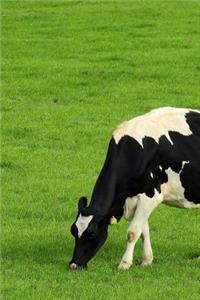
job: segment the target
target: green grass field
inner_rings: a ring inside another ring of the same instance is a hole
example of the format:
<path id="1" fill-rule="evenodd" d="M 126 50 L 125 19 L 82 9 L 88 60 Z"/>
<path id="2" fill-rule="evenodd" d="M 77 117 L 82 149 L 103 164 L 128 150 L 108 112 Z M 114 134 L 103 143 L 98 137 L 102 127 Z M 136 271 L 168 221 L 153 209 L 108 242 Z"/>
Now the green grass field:
<path id="1" fill-rule="evenodd" d="M 151 217 L 151 235 L 155 258 L 154 265 L 146 268 L 140 266 L 141 258 L 141 243 L 137 244 L 135 264 L 129 271 L 119 271 L 117 266 L 125 249 L 127 224 L 124 220 L 109 229 L 109 238 L 105 245 L 89 265 L 88 271 L 68 272 L 67 267 L 72 254 L 74 242 L 68 230 L 76 215 L 78 198 L 82 195 L 90 196 L 96 179 L 105 157 L 107 146 L 113 130 L 119 123 L 156 107 L 167 105 L 200 109 L 200 48 L 199 29 L 200 1 L 194 1 L 39 1 L 15 1 L 3 0 L 2 5 L 2 72 L 3 76 L 2 91 L 2 158 L 1 162 L 2 186 L 1 225 L 2 287 L 3 299 L 77 299 L 119 300 L 123 299 L 150 300 L 162 299 L 175 300 L 200 299 L 200 261 L 194 258 L 200 254 L 199 214 L 198 210 L 186 211 L 160 206 Z"/>

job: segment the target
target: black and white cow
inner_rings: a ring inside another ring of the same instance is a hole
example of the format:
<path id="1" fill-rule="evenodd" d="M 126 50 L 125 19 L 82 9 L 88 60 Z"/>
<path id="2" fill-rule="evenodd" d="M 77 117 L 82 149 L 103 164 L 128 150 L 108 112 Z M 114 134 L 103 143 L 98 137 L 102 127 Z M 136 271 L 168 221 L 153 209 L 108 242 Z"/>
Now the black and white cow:
<path id="1" fill-rule="evenodd" d="M 121 220 L 122 214 L 130 223 L 128 229 L 128 241 L 126 250 L 119 265 L 119 269 L 129 269 L 132 263 L 135 244 L 141 235 L 143 242 L 143 265 L 150 265 L 153 260 L 153 254 L 150 239 L 148 219 L 153 210 L 161 203 L 182 208 L 200 208 L 200 111 L 196 110 L 165 107 L 156 109 L 146 114 L 137 117 L 120 125 L 114 132 L 110 142 L 105 162 L 93 190 L 91 201 L 87 207 L 87 199 L 82 197 L 79 201 L 77 217 L 71 228 L 71 232 L 75 238 L 75 247 L 72 259 L 69 265 L 70 269 L 85 268 L 88 262 L 92 258 L 107 239 L 108 224 Z"/>

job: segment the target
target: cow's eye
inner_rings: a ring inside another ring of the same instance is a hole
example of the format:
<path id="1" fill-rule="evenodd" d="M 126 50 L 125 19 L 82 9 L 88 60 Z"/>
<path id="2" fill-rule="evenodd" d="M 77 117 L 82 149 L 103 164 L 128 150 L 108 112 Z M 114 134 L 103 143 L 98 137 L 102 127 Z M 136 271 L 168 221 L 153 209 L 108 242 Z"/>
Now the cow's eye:
<path id="1" fill-rule="evenodd" d="M 76 226 L 74 222 L 71 227 L 71 233 L 74 237 L 77 236 L 78 231 Z"/>

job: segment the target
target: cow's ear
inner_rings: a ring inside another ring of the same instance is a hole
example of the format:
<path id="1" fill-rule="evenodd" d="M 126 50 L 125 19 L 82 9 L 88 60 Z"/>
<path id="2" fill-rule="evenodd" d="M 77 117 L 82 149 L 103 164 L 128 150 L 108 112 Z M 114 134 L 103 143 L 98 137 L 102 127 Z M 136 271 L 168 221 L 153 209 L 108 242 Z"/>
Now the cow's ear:
<path id="1" fill-rule="evenodd" d="M 79 199 L 78 208 L 78 212 L 85 216 L 94 215 L 94 210 L 90 208 L 87 207 L 87 199 L 86 197 L 82 197 Z"/>
<path id="2" fill-rule="evenodd" d="M 78 206 L 79 211 L 86 207 L 87 205 L 87 198 L 86 197 L 82 197 L 79 199 Z"/>

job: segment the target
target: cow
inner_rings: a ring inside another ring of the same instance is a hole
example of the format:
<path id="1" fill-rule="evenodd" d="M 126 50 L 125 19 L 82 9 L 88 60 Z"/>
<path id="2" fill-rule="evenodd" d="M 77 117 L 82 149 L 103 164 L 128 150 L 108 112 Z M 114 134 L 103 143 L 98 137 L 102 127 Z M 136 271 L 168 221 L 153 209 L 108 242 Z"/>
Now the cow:
<path id="1" fill-rule="evenodd" d="M 92 193 L 90 204 L 87 207 L 87 197 L 81 197 L 78 204 L 78 211 L 76 219 L 71 228 L 71 232 L 75 239 L 75 246 L 72 259 L 69 264 L 69 268 L 73 270 L 87 267 L 87 264 L 94 256 L 107 239 L 108 226 L 119 221 L 123 215 L 129 222 L 127 237 L 127 247 L 119 265 L 119 269 L 128 269 L 132 266 L 135 244 L 141 236 L 143 243 L 143 256 L 142 265 L 146 266 L 151 264 L 153 260 L 153 253 L 151 245 L 148 220 L 154 209 L 161 203 L 180 208 L 200 208 L 200 111 L 192 109 L 168 107 L 161 107 L 123 123 L 114 131 L 108 147 L 107 155 L 102 169 L 98 177 Z"/>

